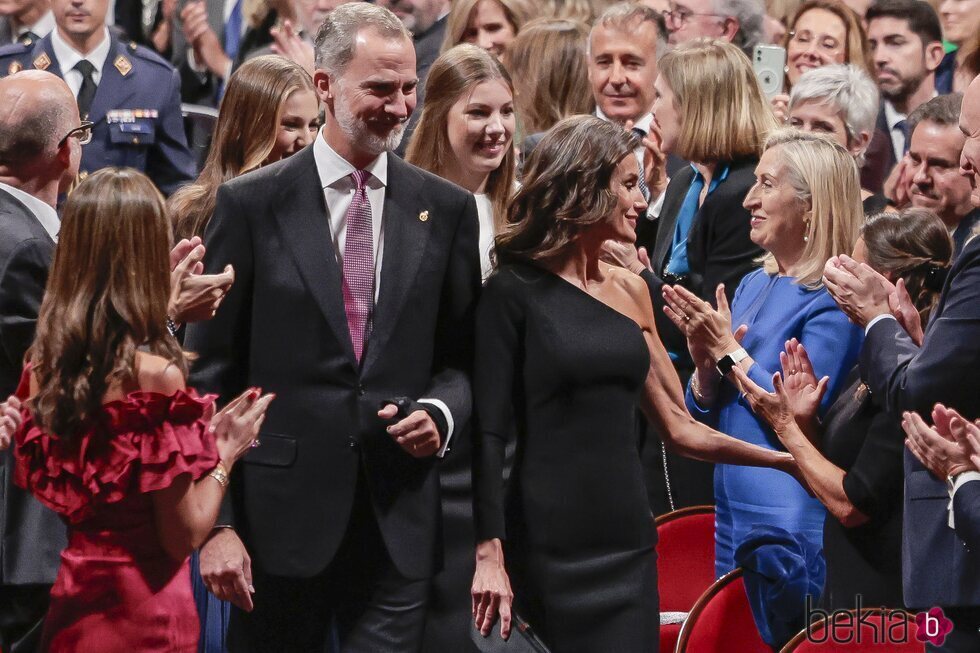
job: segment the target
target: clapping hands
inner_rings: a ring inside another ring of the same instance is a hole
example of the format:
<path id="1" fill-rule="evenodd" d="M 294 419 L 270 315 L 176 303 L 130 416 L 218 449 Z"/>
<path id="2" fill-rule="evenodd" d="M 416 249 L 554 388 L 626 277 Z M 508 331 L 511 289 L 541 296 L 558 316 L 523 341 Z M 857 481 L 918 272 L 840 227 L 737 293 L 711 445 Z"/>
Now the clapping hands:
<path id="1" fill-rule="evenodd" d="M 902 425 L 907 435 L 906 446 L 911 452 L 932 474 L 941 479 L 968 471 L 980 470 L 980 424 L 969 422 L 956 411 L 937 403 L 932 412 L 933 426 L 929 426 L 921 416 L 913 412 L 906 412 L 903 416 Z"/>
<path id="2" fill-rule="evenodd" d="M 7 400 L 0 405 L 0 451 L 6 450 L 11 444 L 14 435 L 20 427 L 22 422 L 21 409 L 21 401 L 15 396 L 11 395 Z"/>

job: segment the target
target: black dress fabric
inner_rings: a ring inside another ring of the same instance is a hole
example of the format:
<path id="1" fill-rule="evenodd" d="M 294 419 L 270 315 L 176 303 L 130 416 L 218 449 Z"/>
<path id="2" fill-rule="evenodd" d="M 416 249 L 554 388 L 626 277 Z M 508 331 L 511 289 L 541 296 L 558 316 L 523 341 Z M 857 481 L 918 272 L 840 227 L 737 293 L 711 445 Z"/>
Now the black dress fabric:
<path id="1" fill-rule="evenodd" d="M 478 426 L 475 432 L 475 519 L 478 539 L 505 539 L 505 558 L 515 594 L 515 606 L 553 650 L 564 653 L 606 651 L 656 651 L 659 632 L 653 521 L 648 506 L 635 433 L 634 413 L 649 366 L 648 349 L 639 326 L 627 317 L 554 274 L 526 265 L 507 265 L 488 280 L 478 308 L 474 386 Z M 504 481 L 505 446 L 512 437 L 517 443 L 513 472 Z"/>
<path id="2" fill-rule="evenodd" d="M 904 481 L 903 460 L 904 435 L 899 420 L 874 405 L 856 367 L 851 373 L 846 386 L 825 417 L 824 450 L 828 459 L 846 472 L 843 485 L 846 496 L 870 520 L 859 526 L 847 529 L 829 513 L 826 519 L 824 533 L 824 549 L 827 565 L 827 580 L 822 602 L 831 609 L 856 608 L 856 595 L 860 593 L 864 607 L 880 606 L 903 608 L 901 558 L 903 486 Z"/>
<path id="3" fill-rule="evenodd" d="M 866 216 L 870 216 L 885 211 L 888 205 L 888 200 L 882 193 L 877 193 L 871 195 L 862 201 L 863 212 Z"/>

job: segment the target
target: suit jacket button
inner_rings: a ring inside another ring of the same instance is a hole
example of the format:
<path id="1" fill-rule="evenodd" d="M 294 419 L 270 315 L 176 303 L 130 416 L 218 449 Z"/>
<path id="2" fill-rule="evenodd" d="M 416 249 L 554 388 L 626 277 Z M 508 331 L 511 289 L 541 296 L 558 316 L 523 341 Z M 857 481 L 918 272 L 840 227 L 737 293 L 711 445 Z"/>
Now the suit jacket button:
<path id="1" fill-rule="evenodd" d="M 357 392 L 358 396 L 364 396 L 365 392 L 363 385 L 359 384 L 357 386 Z"/>
<path id="2" fill-rule="evenodd" d="M 358 445 L 357 441 L 353 438 L 349 438 L 348 441 L 349 446 L 351 449 L 355 449 L 359 446 Z"/>

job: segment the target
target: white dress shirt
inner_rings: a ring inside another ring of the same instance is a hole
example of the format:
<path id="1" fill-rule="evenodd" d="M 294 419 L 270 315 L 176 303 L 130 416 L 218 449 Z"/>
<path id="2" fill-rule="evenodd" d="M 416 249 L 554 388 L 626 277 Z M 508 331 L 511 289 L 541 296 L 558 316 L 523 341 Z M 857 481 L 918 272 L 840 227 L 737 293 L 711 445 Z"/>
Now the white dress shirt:
<path id="1" fill-rule="evenodd" d="M 477 206 L 479 222 L 479 251 L 482 276 L 484 283 L 492 272 L 490 255 L 494 245 L 495 233 L 495 228 L 492 204 L 488 194 L 474 194 Z"/>
<path id="2" fill-rule="evenodd" d="M 36 22 L 32 25 L 21 25 L 17 27 L 16 37 L 19 38 L 29 32 L 35 34 L 38 38 L 42 38 L 46 36 L 54 30 L 56 24 L 53 16 L 53 12 L 49 10 Z"/>
<path id="3" fill-rule="evenodd" d="M 77 98 L 83 79 L 82 73 L 74 69 L 75 65 L 83 59 L 87 60 L 94 66 L 93 79 L 96 85 L 100 83 L 103 69 L 108 58 L 111 42 L 108 30 L 104 30 L 103 40 L 89 54 L 83 54 L 77 51 L 62 38 L 59 32 L 56 28 L 51 34 L 52 47 L 59 66 L 62 72 L 64 80 Z"/>
<path id="4" fill-rule="evenodd" d="M 646 213 L 646 217 L 651 220 L 658 218 L 662 210 L 665 196 L 665 190 L 656 197 L 650 197 L 648 203 L 649 205 Z M 649 134 L 650 129 L 654 117 L 651 111 L 634 122 L 633 128 L 642 130 L 645 134 Z M 634 151 L 640 165 L 643 166 L 645 155 L 645 147 L 641 146 Z M 597 117 L 608 122 L 613 122 L 597 107 L 595 112 Z"/>
<path id="5" fill-rule="evenodd" d="M 7 192 L 23 204 L 30 210 L 53 241 L 57 242 L 60 229 L 60 220 L 55 209 L 46 203 L 31 195 L 19 189 L 4 183 L 0 181 L 0 189 Z"/>
<path id="6" fill-rule="evenodd" d="M 357 187 L 352 176 L 356 169 L 327 144 L 321 129 L 313 145 L 314 158 L 327 209 L 330 235 L 338 265 L 343 270 L 343 256 L 347 226 L 346 215 Z M 374 263 L 374 298 L 377 303 L 381 283 L 382 261 L 384 254 L 384 217 L 383 212 L 387 179 L 387 152 L 383 152 L 364 169 L 371 174 L 365 183 L 372 216 L 372 244 Z M 437 456 L 443 457 L 447 451 L 454 428 L 454 421 L 450 410 L 444 402 L 435 398 L 418 398 L 418 402 L 436 406 L 447 420 L 447 432 Z"/>

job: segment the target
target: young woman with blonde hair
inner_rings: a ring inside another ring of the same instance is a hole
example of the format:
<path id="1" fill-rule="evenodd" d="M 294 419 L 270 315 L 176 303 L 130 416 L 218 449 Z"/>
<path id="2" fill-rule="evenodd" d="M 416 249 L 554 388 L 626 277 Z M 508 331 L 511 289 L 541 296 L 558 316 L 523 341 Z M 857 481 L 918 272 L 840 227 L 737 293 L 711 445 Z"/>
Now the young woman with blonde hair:
<path id="1" fill-rule="evenodd" d="M 495 234 L 499 232 L 505 218 L 506 208 L 515 184 L 515 157 L 513 139 L 516 123 L 513 87 L 509 74 L 496 58 L 476 46 L 463 44 L 443 53 L 431 66 L 426 86 L 426 102 L 406 154 L 407 161 L 457 184 L 475 194 L 480 220 L 480 255 L 484 279 L 490 274 L 490 252 Z"/>
<path id="2" fill-rule="evenodd" d="M 231 77 L 222 101 L 209 155 L 198 178 L 194 183 L 182 188 L 169 199 L 168 207 L 177 236 L 182 239 L 202 235 L 213 211 L 218 186 L 239 175 L 289 156 L 311 143 L 316 134 L 319 112 L 318 103 L 310 76 L 302 67 L 278 55 L 263 55 L 247 61 Z"/>
<path id="3" fill-rule="evenodd" d="M 500 57 L 522 28 L 525 23 L 536 16 L 537 12 L 531 0 L 454 0 L 447 18 L 446 34 L 442 47 L 442 53 L 461 43 L 471 43 L 491 52 L 495 57 Z"/>

